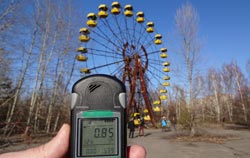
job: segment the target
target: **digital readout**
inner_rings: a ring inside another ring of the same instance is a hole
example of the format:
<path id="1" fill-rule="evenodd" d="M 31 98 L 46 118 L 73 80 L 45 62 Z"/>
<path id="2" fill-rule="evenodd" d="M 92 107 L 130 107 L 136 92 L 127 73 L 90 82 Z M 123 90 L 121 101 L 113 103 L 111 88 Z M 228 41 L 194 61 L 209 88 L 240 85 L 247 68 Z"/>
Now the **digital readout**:
<path id="1" fill-rule="evenodd" d="M 99 156 L 103 155 L 104 156 L 113 155 L 117 155 L 118 153 L 118 139 L 117 141 L 118 135 L 117 127 L 118 121 L 117 123 L 117 118 L 89 118 L 85 119 L 82 119 L 82 123 L 81 121 L 82 127 L 81 136 L 82 140 L 81 145 L 81 154 L 83 157 L 96 155 Z"/>

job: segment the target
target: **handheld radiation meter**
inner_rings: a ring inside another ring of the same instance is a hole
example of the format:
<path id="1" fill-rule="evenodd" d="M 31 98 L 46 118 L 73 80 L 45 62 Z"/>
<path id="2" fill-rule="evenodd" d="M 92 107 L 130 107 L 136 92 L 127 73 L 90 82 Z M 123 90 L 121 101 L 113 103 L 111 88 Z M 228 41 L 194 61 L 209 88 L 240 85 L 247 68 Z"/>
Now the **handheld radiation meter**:
<path id="1" fill-rule="evenodd" d="M 107 75 L 98 74 L 85 77 L 76 82 L 73 86 L 72 91 L 71 120 L 71 133 L 70 156 L 72 158 L 126 158 L 127 137 L 126 130 L 126 92 L 125 85 L 121 81 L 114 77 Z"/>

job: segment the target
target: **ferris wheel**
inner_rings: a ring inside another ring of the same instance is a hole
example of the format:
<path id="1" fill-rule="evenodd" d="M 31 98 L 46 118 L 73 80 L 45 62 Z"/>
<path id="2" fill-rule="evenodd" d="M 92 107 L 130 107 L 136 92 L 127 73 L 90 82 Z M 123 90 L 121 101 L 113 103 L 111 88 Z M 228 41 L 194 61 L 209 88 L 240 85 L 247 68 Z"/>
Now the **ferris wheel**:
<path id="1" fill-rule="evenodd" d="M 167 88 L 170 84 L 169 69 L 170 64 L 167 60 L 167 48 L 163 45 L 162 35 L 156 32 L 154 22 L 148 20 L 147 22 L 143 11 L 135 12 L 135 11 L 132 5 L 124 5 L 124 7 L 118 2 L 113 2 L 110 6 L 103 4 L 99 5 L 96 13 L 91 13 L 87 14 L 86 24 L 80 29 L 79 39 L 81 42 L 81 46 L 76 50 L 79 52 L 76 58 L 81 64 L 80 72 L 86 75 L 96 73 L 103 73 L 112 75 L 117 77 L 126 85 L 128 94 L 127 107 L 127 114 L 138 112 L 139 113 L 146 112 L 148 117 L 147 118 L 155 127 L 154 108 L 159 108 L 163 101 L 167 99 Z"/>

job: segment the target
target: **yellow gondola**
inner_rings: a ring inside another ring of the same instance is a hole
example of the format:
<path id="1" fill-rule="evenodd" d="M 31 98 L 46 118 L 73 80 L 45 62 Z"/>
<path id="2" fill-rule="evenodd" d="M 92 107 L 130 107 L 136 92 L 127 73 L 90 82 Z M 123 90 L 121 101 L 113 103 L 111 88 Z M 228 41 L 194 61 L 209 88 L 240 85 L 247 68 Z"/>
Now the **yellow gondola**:
<path id="1" fill-rule="evenodd" d="M 99 11 L 98 14 L 99 17 L 102 18 L 106 18 L 108 16 L 108 12 L 104 11 Z"/>
<path id="2" fill-rule="evenodd" d="M 163 79 L 166 80 L 170 80 L 170 77 L 168 76 L 164 76 Z"/>
<path id="3" fill-rule="evenodd" d="M 155 37 L 157 39 L 161 39 L 162 37 L 162 35 L 160 34 L 156 34 Z"/>
<path id="4" fill-rule="evenodd" d="M 111 13 L 115 15 L 121 14 L 120 13 L 120 6 L 119 2 L 113 2 L 112 5 Z"/>
<path id="5" fill-rule="evenodd" d="M 146 121 L 150 121 L 151 119 L 149 115 L 145 115 L 147 116 L 144 116 L 144 120 Z"/>
<path id="6" fill-rule="evenodd" d="M 169 72 L 171 70 L 167 67 L 165 68 L 163 68 L 164 73 L 165 72 Z"/>
<path id="7" fill-rule="evenodd" d="M 136 21 L 139 23 L 143 23 L 144 21 L 144 13 L 143 12 L 139 12 L 135 15 L 137 15 L 137 17 Z"/>
<path id="8" fill-rule="evenodd" d="M 167 98 L 167 96 L 163 95 L 161 95 L 160 98 L 160 100 L 166 100 Z"/>
<path id="9" fill-rule="evenodd" d="M 78 61 L 84 61 L 84 62 L 88 60 L 88 58 L 87 57 L 80 54 L 81 55 L 77 55 L 76 58 Z"/>
<path id="10" fill-rule="evenodd" d="M 146 31 L 149 33 L 155 32 L 154 31 L 154 23 L 153 22 L 149 22 L 147 23 L 147 27 Z"/>
<path id="11" fill-rule="evenodd" d="M 81 28 L 79 31 L 79 33 L 87 35 L 88 34 L 90 34 L 90 32 L 88 28 Z"/>
<path id="12" fill-rule="evenodd" d="M 106 11 L 108 11 L 108 7 L 104 4 L 100 4 L 102 5 L 99 5 L 99 9 L 98 16 L 101 18 L 106 18 L 108 16 L 108 12 Z"/>
<path id="13" fill-rule="evenodd" d="M 163 89 L 162 90 L 161 88 L 160 93 L 167 93 L 167 90 Z"/>
<path id="14" fill-rule="evenodd" d="M 140 113 L 138 113 L 136 112 L 131 115 L 135 118 L 139 118 L 140 117 Z"/>
<path id="15" fill-rule="evenodd" d="M 88 26 L 91 27 L 96 27 L 97 26 L 97 22 L 93 20 L 88 20 L 87 23 Z"/>
<path id="16" fill-rule="evenodd" d="M 170 63 L 169 62 L 165 62 L 161 65 L 166 66 L 170 66 Z"/>
<path id="17" fill-rule="evenodd" d="M 76 50 L 79 52 L 83 53 L 87 53 L 88 52 L 87 48 L 83 47 L 80 47 Z"/>
<path id="18" fill-rule="evenodd" d="M 167 48 L 161 48 L 161 50 L 159 51 L 163 52 L 167 52 Z"/>
<path id="19" fill-rule="evenodd" d="M 156 39 L 155 42 L 155 44 L 159 45 L 162 44 L 162 40 L 158 39 Z"/>
<path id="20" fill-rule="evenodd" d="M 150 33 L 154 32 L 154 28 L 153 27 L 149 27 L 145 30 L 149 33 Z"/>
<path id="21" fill-rule="evenodd" d="M 147 25 L 149 27 L 154 27 L 154 23 L 152 22 L 148 22 Z"/>
<path id="22" fill-rule="evenodd" d="M 134 125 L 138 126 L 139 124 L 140 126 L 140 119 L 134 119 Z"/>
<path id="23" fill-rule="evenodd" d="M 97 20 L 97 18 L 95 14 L 96 13 L 89 13 L 87 16 L 87 18 L 93 20 Z"/>
<path id="24" fill-rule="evenodd" d="M 160 107 L 156 106 L 157 107 L 153 108 L 153 111 L 156 112 L 160 112 L 161 111 Z"/>
<path id="25" fill-rule="evenodd" d="M 163 53 L 159 56 L 162 58 L 167 58 L 167 54 L 165 53 Z"/>
<path id="26" fill-rule="evenodd" d="M 101 4 L 101 6 L 100 4 L 98 8 L 99 10 L 108 11 L 108 7 L 104 4 Z"/>
<path id="27" fill-rule="evenodd" d="M 159 100 L 157 100 L 153 102 L 153 105 L 160 105 L 161 103 L 161 101 Z"/>
<path id="28" fill-rule="evenodd" d="M 87 21 L 87 25 L 90 27 L 96 27 L 97 25 L 96 19 L 97 19 L 96 15 L 93 13 L 89 13 L 87 16 L 87 18 L 90 20 Z"/>
<path id="29" fill-rule="evenodd" d="M 143 111 L 144 113 L 148 113 L 148 109 L 144 109 Z"/>
<path id="30" fill-rule="evenodd" d="M 170 83 L 169 82 L 165 82 L 164 81 L 163 86 L 170 86 Z"/>
<path id="31" fill-rule="evenodd" d="M 90 69 L 86 68 L 82 68 L 80 71 L 81 73 L 90 74 L 91 73 Z"/>
<path id="32" fill-rule="evenodd" d="M 125 9 L 124 14 L 125 16 L 129 17 L 133 16 L 133 9 L 132 5 L 127 5 L 123 8 Z"/>
<path id="33" fill-rule="evenodd" d="M 80 41 L 83 42 L 87 42 L 91 39 L 86 35 L 80 35 L 79 38 Z"/>
<path id="34" fill-rule="evenodd" d="M 155 44 L 160 45 L 158 44 L 162 44 L 162 42 L 161 38 L 162 38 L 161 34 L 156 34 L 155 37 L 155 42 L 154 40 Z"/>

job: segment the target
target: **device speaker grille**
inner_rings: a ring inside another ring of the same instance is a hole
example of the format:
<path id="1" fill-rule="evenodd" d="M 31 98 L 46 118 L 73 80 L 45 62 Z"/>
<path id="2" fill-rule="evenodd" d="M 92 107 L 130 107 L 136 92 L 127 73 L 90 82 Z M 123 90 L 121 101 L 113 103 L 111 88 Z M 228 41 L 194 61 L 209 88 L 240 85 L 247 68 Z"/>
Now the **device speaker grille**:
<path id="1" fill-rule="evenodd" d="M 89 87 L 89 91 L 90 93 L 93 92 L 93 91 L 101 86 L 101 84 L 93 84 L 89 85 L 88 89 Z"/>

